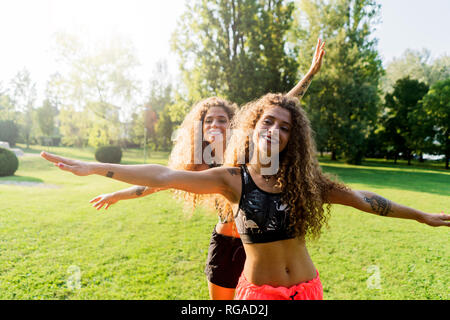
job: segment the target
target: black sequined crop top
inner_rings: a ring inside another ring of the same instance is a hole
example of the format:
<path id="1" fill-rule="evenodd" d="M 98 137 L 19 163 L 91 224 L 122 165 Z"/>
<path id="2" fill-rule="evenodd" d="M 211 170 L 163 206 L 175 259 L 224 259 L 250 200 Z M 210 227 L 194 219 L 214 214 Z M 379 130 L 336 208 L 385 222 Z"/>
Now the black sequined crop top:
<path id="1" fill-rule="evenodd" d="M 235 216 L 235 222 L 241 238 L 244 243 L 263 243 L 294 238 L 293 233 L 289 230 L 289 207 L 281 201 L 281 193 L 269 193 L 257 187 L 245 165 L 241 166 L 242 189 L 239 207 Z"/>

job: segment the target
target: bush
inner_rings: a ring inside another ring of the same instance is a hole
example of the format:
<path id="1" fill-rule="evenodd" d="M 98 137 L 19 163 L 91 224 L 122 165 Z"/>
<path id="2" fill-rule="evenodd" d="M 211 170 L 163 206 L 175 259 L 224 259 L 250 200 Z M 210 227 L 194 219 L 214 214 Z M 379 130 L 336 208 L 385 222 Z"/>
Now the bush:
<path id="1" fill-rule="evenodd" d="M 0 176 L 10 176 L 14 175 L 14 174 L 18 168 L 19 162 L 17 157 L 12 151 L 2 148 L 0 148 Z"/>
<path id="2" fill-rule="evenodd" d="M 115 163 L 117 164 L 121 162 L 122 154 L 121 148 L 117 146 L 102 146 L 97 149 L 95 155 L 96 160 L 100 162 L 107 163 Z"/>

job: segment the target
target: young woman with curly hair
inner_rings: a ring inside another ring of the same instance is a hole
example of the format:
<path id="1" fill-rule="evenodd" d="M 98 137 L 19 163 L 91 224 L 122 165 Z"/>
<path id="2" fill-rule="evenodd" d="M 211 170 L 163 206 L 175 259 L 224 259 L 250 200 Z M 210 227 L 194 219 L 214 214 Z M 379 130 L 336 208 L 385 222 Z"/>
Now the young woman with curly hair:
<path id="1" fill-rule="evenodd" d="M 212 97 L 200 101 L 194 105 L 177 131 L 177 137 L 169 159 L 169 168 L 177 170 L 200 171 L 222 165 L 227 139 L 227 134 L 237 109 L 236 105 L 217 97 Z M 210 242 L 205 270 L 207 278 L 210 298 L 214 300 L 230 300 L 234 298 L 236 287 L 244 266 L 245 258 L 245 252 L 232 218 L 223 218 L 214 226 Z M 99 195 L 90 201 L 98 211 L 105 205 L 105 209 L 121 200 L 139 198 L 161 190 L 161 188 L 154 188 L 138 185 L 111 193 Z M 320 70 L 324 53 L 324 44 L 319 38 L 311 67 L 305 76 L 287 95 L 302 98 L 310 84 L 314 75 Z M 211 204 L 211 199 L 216 209 L 220 199 L 213 199 L 196 194 L 178 191 L 177 196 L 184 198 L 186 206 L 195 207 L 199 201 L 205 200 L 206 204 Z M 206 150 L 212 158 L 207 160 L 204 156 Z"/>
<path id="2" fill-rule="evenodd" d="M 187 115 L 177 131 L 177 135 L 174 146 L 170 155 L 168 166 L 175 170 L 200 171 L 209 169 L 223 164 L 223 153 L 225 149 L 227 138 L 227 132 L 230 128 L 231 122 L 237 110 L 238 106 L 218 97 L 210 97 L 195 104 Z M 245 262 L 245 254 L 239 235 L 233 232 L 235 222 L 219 219 L 219 223 L 213 227 L 205 270 L 207 278 L 210 298 L 214 300 L 229 300 L 233 299 L 236 287 Z M 105 210 L 111 205 L 121 200 L 139 198 L 165 189 L 137 185 L 132 187 L 107 194 L 99 195 L 90 201 L 99 211 L 105 204 Z M 179 191 L 175 191 L 177 197 L 183 200 L 186 207 L 194 208 L 200 201 L 205 200 L 201 195 Z M 202 157 L 206 149 L 212 158 L 207 161 Z M 196 152 L 200 152 L 201 159 L 196 158 Z"/>
<path id="3" fill-rule="evenodd" d="M 298 99 L 279 94 L 269 94 L 243 107 L 236 117 L 236 126 L 226 151 L 225 166 L 197 172 L 178 170 L 159 165 L 124 165 L 93 163 L 69 159 L 43 153 L 42 156 L 64 170 L 80 176 L 95 174 L 130 183 L 158 188 L 172 188 L 199 194 L 218 194 L 227 200 L 221 208 L 223 217 L 233 217 L 244 245 L 246 260 L 236 291 L 236 299 L 323 299 L 323 291 L 318 272 L 308 254 L 305 239 L 318 237 L 322 228 L 326 223 L 331 204 L 339 204 L 353 207 L 363 211 L 383 216 L 410 219 L 433 226 L 450 226 L 450 215 L 427 213 L 395 203 L 369 191 L 353 190 L 340 183 L 333 181 L 323 174 L 316 158 L 316 150 L 309 121 L 304 111 L 300 108 Z M 274 169 L 272 163 L 279 163 Z"/>

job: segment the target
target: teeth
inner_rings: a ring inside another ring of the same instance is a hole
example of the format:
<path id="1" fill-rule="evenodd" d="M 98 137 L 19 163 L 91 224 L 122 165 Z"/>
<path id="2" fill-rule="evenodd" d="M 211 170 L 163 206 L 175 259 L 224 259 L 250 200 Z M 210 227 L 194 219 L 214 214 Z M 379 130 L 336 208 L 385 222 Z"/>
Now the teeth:
<path id="1" fill-rule="evenodd" d="M 269 142 L 277 143 L 279 141 L 275 140 L 272 140 L 272 138 L 265 136 L 262 137 L 262 138 Z"/>
<path id="2" fill-rule="evenodd" d="M 223 132 L 216 130 L 212 130 L 208 131 L 208 134 L 215 135 L 223 134 L 221 133 Z"/>

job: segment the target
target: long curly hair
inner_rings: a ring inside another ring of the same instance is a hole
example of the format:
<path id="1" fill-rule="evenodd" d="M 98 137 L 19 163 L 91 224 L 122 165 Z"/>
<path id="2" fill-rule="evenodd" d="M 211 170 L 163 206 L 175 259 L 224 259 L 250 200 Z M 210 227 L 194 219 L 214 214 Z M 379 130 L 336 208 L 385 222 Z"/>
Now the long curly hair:
<path id="1" fill-rule="evenodd" d="M 202 128 L 200 128 L 200 136 L 196 131 L 195 125 L 203 122 L 209 109 L 213 107 L 220 107 L 226 112 L 231 125 L 233 119 L 238 109 L 237 105 L 219 97 L 210 97 L 196 103 L 187 115 L 177 131 L 177 135 L 175 139 L 175 143 L 169 158 L 168 166 L 173 169 L 179 170 L 196 171 L 200 171 L 205 165 L 203 161 L 196 163 L 195 154 L 195 143 L 201 143 L 201 149 L 202 155 L 204 149 L 209 143 L 203 140 L 203 135 Z M 198 201 L 206 197 L 203 195 L 194 194 L 181 191 L 174 191 L 177 196 L 185 200 L 185 209 L 189 208 L 192 209 L 196 207 Z M 195 139 L 201 139 L 200 142 Z"/>
<path id="2" fill-rule="evenodd" d="M 258 99 L 245 105 L 235 117 L 232 125 L 234 129 L 225 153 L 225 165 L 235 167 L 242 165 L 242 161 L 248 164 L 252 156 L 251 151 L 256 152 L 252 145 L 251 133 L 255 128 L 256 124 L 266 109 L 274 107 L 281 107 L 290 111 L 292 122 L 289 140 L 285 148 L 279 155 L 279 168 L 276 174 L 276 186 L 282 190 L 282 199 L 290 208 L 290 227 L 295 236 L 302 237 L 307 236 L 312 239 L 319 238 L 322 226 L 326 225 L 330 212 L 330 205 L 327 199 L 329 193 L 333 188 L 348 189 L 344 184 L 332 180 L 331 176 L 323 173 L 318 162 L 316 148 L 310 123 L 305 111 L 301 107 L 298 99 L 279 94 L 269 93 Z M 223 202 L 220 207 L 222 217 L 232 218 L 231 205 Z M 324 211 L 324 204 L 328 204 Z"/>

